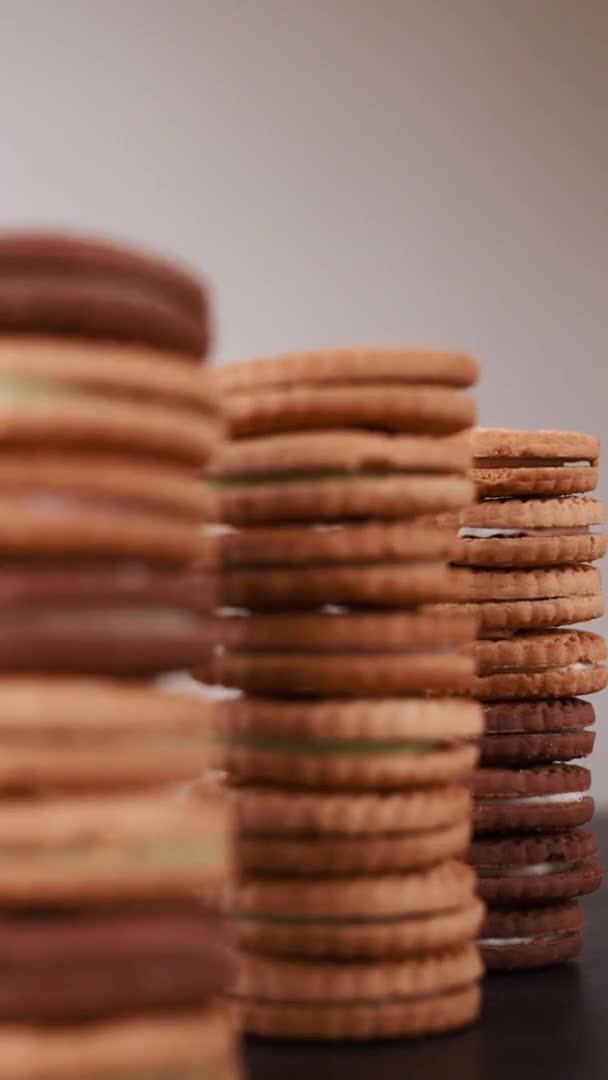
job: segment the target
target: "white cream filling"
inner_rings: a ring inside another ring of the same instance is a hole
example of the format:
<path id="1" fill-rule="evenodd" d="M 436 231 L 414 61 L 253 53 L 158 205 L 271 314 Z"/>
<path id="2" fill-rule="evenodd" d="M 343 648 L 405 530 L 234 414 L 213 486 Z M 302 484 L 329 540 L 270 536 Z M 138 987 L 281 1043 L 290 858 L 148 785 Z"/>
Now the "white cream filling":
<path id="1" fill-rule="evenodd" d="M 508 528 L 498 527 L 494 528 L 462 526 L 459 531 L 459 537 L 466 539 L 477 539 L 492 538 L 496 539 L 514 537 L 553 537 L 591 535 L 591 526 L 585 526 L 554 528 L 545 528 L 541 527 L 533 528 Z"/>
<path id="2" fill-rule="evenodd" d="M 528 796 L 490 796 L 476 797 L 476 803 L 483 805 L 528 805 L 551 804 L 565 804 L 574 803 L 582 801 L 585 796 L 585 792 L 569 792 L 565 793 L 559 793 Z"/>
<path id="3" fill-rule="evenodd" d="M 567 467 L 589 467 L 592 463 L 591 459 L 584 459 L 580 460 L 556 457 L 519 457 L 506 455 L 502 457 L 496 456 L 485 457 L 481 456 L 475 457 L 473 463 L 475 468 L 539 468 L 548 467 L 552 468 Z"/>
<path id="4" fill-rule="evenodd" d="M 479 877 L 511 878 L 530 877 L 538 877 L 553 874 L 569 872 L 581 864 L 564 860 L 553 860 L 553 861 L 517 866 L 475 866 Z"/>
<path id="5" fill-rule="evenodd" d="M 547 942 L 565 937 L 575 932 L 570 930 L 543 933 L 533 936 L 495 938 L 491 937 L 478 939 L 478 945 L 481 947 L 505 947 L 523 945 L 543 942 Z"/>
<path id="6" fill-rule="evenodd" d="M 560 667 L 554 667 L 550 665 L 524 666 L 510 665 L 512 666 L 489 666 L 481 672 L 482 677 L 492 675 L 519 674 L 533 674 L 549 672 L 578 672 L 594 670 L 598 667 L 598 664 L 578 661 L 571 664 Z"/>

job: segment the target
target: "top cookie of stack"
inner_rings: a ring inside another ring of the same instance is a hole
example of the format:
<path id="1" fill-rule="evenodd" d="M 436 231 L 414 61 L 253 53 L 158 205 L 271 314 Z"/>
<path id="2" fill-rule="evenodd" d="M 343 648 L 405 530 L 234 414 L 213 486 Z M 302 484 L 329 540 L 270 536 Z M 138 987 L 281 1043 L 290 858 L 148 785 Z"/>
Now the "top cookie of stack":
<path id="1" fill-rule="evenodd" d="M 105 243 L 51 235 L 8 235 L 0 237 L 0 497 L 2 501 L 0 592 L 7 624 L 0 646 L 0 669 L 16 671 L 113 674 L 142 674 L 184 667 L 199 655 L 205 633 L 199 617 L 209 606 L 209 596 L 191 595 L 185 569 L 200 551 L 200 522 L 210 515 L 209 500 L 197 477 L 222 431 L 210 378 L 195 365 L 208 343 L 207 295 L 194 278 L 165 262 Z"/>

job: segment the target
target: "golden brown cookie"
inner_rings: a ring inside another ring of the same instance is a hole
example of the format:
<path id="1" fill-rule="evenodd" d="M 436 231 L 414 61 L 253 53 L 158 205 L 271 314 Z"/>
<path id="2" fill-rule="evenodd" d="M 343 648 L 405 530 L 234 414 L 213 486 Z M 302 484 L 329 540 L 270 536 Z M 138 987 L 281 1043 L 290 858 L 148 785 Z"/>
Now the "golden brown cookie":
<path id="1" fill-rule="evenodd" d="M 448 947 L 470 940 L 481 924 L 483 912 L 474 895 L 475 877 L 473 871 L 462 863 L 447 860 L 434 867 L 399 875 L 308 878 L 297 877 L 285 878 L 249 877 L 237 887 L 233 903 L 234 914 L 240 942 L 245 949 L 270 955 L 291 955 L 344 958 L 366 958 L 413 955 Z"/>
<path id="2" fill-rule="evenodd" d="M 477 623 L 471 615 L 457 611 L 439 614 L 429 608 L 425 611 L 325 613 L 312 612 L 242 615 L 235 614 L 217 619 L 214 625 L 215 639 L 231 650 L 257 653 L 263 651 L 339 653 L 348 650 L 370 653 L 420 651 L 435 648 L 449 651 L 450 647 L 468 645 L 475 637 Z"/>
<path id="3" fill-rule="evenodd" d="M 422 868 L 463 854 L 470 840 L 471 824 L 471 794 L 465 786 L 446 785 L 417 791 L 379 794 L 321 793 L 278 788 L 244 787 L 233 792 L 239 829 L 238 858 L 241 869 L 246 873 L 305 876 L 365 873 L 375 874 Z"/>
<path id="4" fill-rule="evenodd" d="M 352 962 L 341 964 L 308 960 L 278 960 L 244 953 L 236 998 L 241 1001 L 245 1030 L 251 1033 L 306 1038 L 363 1038 L 422 1034 L 462 1026 L 475 1018 L 479 1004 L 476 989 L 482 970 L 478 952 L 471 944 L 436 955 L 401 961 Z"/>
<path id="5" fill-rule="evenodd" d="M 608 674 L 603 662 L 608 654 L 604 638 L 594 633 L 572 630 L 554 630 L 546 632 L 518 633 L 503 639 L 479 641 L 465 648 L 474 656 L 479 673 L 473 682 L 473 692 L 476 697 L 488 699 L 515 698 L 557 698 L 590 693 L 603 688 L 608 680 Z"/>
<path id="6" fill-rule="evenodd" d="M 225 766 L 235 783 L 276 783 L 291 786 L 360 790 L 421 786 L 461 779 L 469 774 L 478 756 L 474 741 L 481 733 L 481 708 L 472 701 L 454 698 L 437 700 L 411 699 L 300 702 L 253 699 L 226 702 L 222 715 Z"/>
<path id="7" fill-rule="evenodd" d="M 599 450 L 599 442 L 595 437 L 571 432 L 547 431 L 528 431 L 477 428 L 473 435 L 474 466 L 472 474 L 480 497 L 509 495 L 514 496 L 530 495 L 541 496 L 570 495 L 594 490 L 597 483 Z"/>
<path id="8" fill-rule="evenodd" d="M 588 621 L 602 617 L 606 608 L 602 592 L 589 595 L 565 597 L 558 597 L 551 599 L 484 601 L 461 605 L 466 612 L 476 615 L 479 621 L 480 633 L 491 637 L 499 633 L 526 630 L 543 630 Z M 583 690 L 564 690 L 566 694 L 588 692 Z"/>

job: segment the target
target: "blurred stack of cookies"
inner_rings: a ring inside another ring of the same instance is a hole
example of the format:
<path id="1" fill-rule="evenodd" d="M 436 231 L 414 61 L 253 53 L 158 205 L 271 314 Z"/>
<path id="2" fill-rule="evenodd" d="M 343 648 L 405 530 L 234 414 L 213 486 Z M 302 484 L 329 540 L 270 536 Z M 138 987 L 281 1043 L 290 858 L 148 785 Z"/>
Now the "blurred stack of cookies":
<path id="1" fill-rule="evenodd" d="M 491 969 L 538 967 L 574 957 L 582 946 L 582 910 L 576 898 L 597 888 L 602 878 L 596 839 L 585 827 L 593 815 L 589 770 L 572 762 L 592 753 L 594 708 L 581 698 L 606 686 L 606 644 L 599 635 L 568 627 L 603 614 L 600 571 L 592 564 L 606 553 L 607 539 L 597 528 L 604 520 L 604 505 L 590 494 L 597 484 L 599 445 L 595 437 L 570 432 L 479 429 L 474 434 L 474 472 L 480 501 L 449 520 L 461 526 L 457 563 L 473 570 L 469 609 L 480 614 L 480 640 L 473 648 L 478 667 L 474 693 L 484 704 L 486 731 L 482 744 L 481 765 L 475 776 L 475 840 L 471 853 L 480 877 L 480 894 L 490 906 L 481 939 L 483 958 Z"/>
<path id="2" fill-rule="evenodd" d="M 462 392 L 477 377 L 477 364 L 464 354 L 401 348 L 356 348 L 282 356 L 229 365 L 216 373 L 232 434 L 210 469 L 227 531 L 220 539 L 224 612 L 217 631 L 222 644 L 198 677 L 243 692 L 225 708 L 225 763 L 238 812 L 240 881 L 233 910 L 242 948 L 239 996 L 246 1030 L 263 1035 L 316 1038 L 413 1035 L 460 1026 L 475 1019 L 479 1006 L 479 957 L 472 943 L 482 921 L 472 870 L 462 861 L 471 832 L 471 797 L 465 783 L 476 760 L 482 713 L 474 702 L 461 696 L 474 668 L 461 649 L 475 637 L 476 619 L 463 612 L 442 616 L 428 606 L 465 596 L 467 573 L 447 567 L 454 548 L 454 530 L 418 525 L 417 516 L 463 506 L 471 502 L 469 427 L 474 417 L 473 401 Z"/>
<path id="3" fill-rule="evenodd" d="M 229 862 L 229 814 L 224 800 L 212 793 L 187 803 L 172 797 L 171 786 L 203 770 L 209 761 L 213 708 L 155 687 L 153 680 L 161 672 L 187 668 L 208 648 L 210 596 L 192 594 L 189 565 L 200 549 L 200 525 L 209 505 L 197 476 L 222 432 L 213 392 L 197 364 L 206 349 L 209 327 L 206 295 L 196 280 L 169 264 L 107 244 L 56 235 L 0 236 L 0 589 L 3 629 L 0 638 L 0 934 L 4 959 L 0 983 L 0 1075 L 15 1080 L 193 1075 L 202 1066 L 218 1078 L 237 1075 L 228 1011 L 214 1004 L 231 979 L 231 954 L 219 913 Z"/>

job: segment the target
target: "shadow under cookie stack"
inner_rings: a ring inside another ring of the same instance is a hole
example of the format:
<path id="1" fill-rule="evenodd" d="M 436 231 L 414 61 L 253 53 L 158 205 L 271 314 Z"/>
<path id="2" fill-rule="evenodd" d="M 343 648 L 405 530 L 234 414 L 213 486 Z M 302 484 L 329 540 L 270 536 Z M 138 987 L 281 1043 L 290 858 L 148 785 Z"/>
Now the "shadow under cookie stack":
<path id="1" fill-rule="evenodd" d="M 209 506 L 197 476 L 221 434 L 214 396 L 197 363 L 206 350 L 208 313 L 205 295 L 196 281 L 169 264 L 103 243 L 46 235 L 0 236 L 0 588 L 3 628 L 0 644 L 0 933 L 3 959 L 0 977 L 0 1076 L 9 1080 L 131 1080 L 208 1075 L 225 1080 L 237 1076 L 231 1019 L 216 998 L 229 984 L 232 962 L 218 910 L 228 875 L 229 817 L 225 800 L 212 793 L 186 802 L 174 796 L 172 787 L 208 765 L 213 707 L 154 686 L 159 673 L 189 667 L 208 646 L 210 597 L 192 594 L 189 565 L 199 551 L 199 529 Z"/>
<path id="2" fill-rule="evenodd" d="M 416 517 L 463 506 L 473 499 L 467 430 L 474 419 L 473 401 L 461 392 L 475 380 L 478 366 L 467 355 L 401 348 L 356 348 L 276 357 L 228 365 L 216 373 L 232 433 L 210 470 L 226 532 L 219 539 L 224 610 L 217 632 L 221 645 L 199 678 L 243 693 L 225 705 L 225 764 L 237 811 L 239 881 L 233 909 L 241 947 L 239 997 L 246 1032 L 268 1036 L 330 1039 L 415 1035 L 460 1027 L 478 1016 L 480 961 L 473 943 L 483 918 L 472 871 L 463 860 L 471 840 L 471 797 L 466 783 L 476 760 L 482 711 L 462 694 L 474 667 L 461 649 L 475 638 L 476 621 L 464 612 L 443 616 L 428 606 L 464 596 L 466 573 L 447 567 L 454 550 L 454 530 L 418 525 Z"/>
<path id="3" fill-rule="evenodd" d="M 471 855 L 479 875 L 479 893 L 489 906 L 480 944 L 485 963 L 491 969 L 534 968 L 576 957 L 583 944 L 583 914 L 577 897 L 597 889 L 602 877 L 596 837 L 584 827 L 592 817 L 594 805 L 588 794 L 591 772 L 573 761 L 592 753 L 593 706 L 579 698 L 606 687 L 606 643 L 596 634 L 568 627 L 602 615 L 604 608 L 599 570 L 591 564 L 606 553 L 606 536 L 595 529 L 605 520 L 601 501 L 589 495 L 597 484 L 599 444 L 596 438 L 571 432 L 479 429 L 474 433 L 474 470 L 480 501 L 450 520 L 461 525 L 457 563 L 473 569 L 470 609 L 480 613 L 480 640 L 473 649 L 479 667 L 474 694 L 483 701 L 486 726 L 480 766 L 475 775 L 475 838 Z"/>

